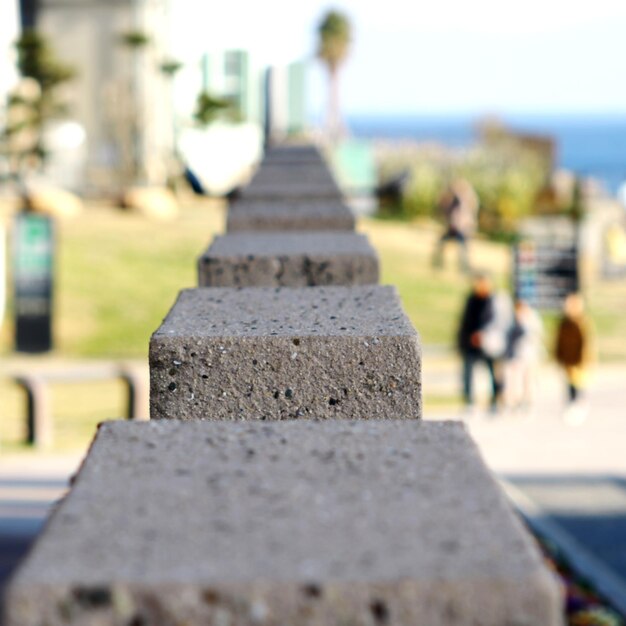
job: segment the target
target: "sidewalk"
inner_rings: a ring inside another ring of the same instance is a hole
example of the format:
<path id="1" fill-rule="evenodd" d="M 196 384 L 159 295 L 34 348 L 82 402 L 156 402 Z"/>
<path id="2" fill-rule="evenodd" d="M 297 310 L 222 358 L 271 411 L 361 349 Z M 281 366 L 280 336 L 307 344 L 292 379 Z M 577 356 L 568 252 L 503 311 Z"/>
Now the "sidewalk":
<path id="1" fill-rule="evenodd" d="M 43 526 L 55 503 L 67 491 L 69 478 L 77 469 L 82 459 L 82 454 L 59 456 L 44 456 L 34 453 L 0 458 L 0 590 L 11 572 L 27 551 L 32 542 Z"/>
<path id="2" fill-rule="evenodd" d="M 505 415 L 493 417 L 486 413 L 466 420 L 468 427 L 489 466 L 503 482 L 506 491 L 534 528 L 560 546 L 571 560 L 616 607 L 626 615 L 626 365 L 602 366 L 597 372 L 587 394 L 589 409 L 588 418 L 578 426 L 570 426 L 562 420 L 564 384 L 560 374 L 554 367 L 543 367 L 540 373 L 540 390 L 536 407 L 530 416 Z M 432 415 L 426 417 L 458 419 L 458 415 Z"/>

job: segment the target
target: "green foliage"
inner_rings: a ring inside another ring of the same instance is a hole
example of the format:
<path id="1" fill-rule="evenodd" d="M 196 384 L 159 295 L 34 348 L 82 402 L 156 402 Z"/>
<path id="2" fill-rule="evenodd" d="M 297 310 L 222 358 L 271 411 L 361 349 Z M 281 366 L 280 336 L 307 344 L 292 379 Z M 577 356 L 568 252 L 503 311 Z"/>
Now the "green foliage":
<path id="1" fill-rule="evenodd" d="M 12 165 L 18 174 L 22 173 L 26 163 L 30 163 L 33 159 L 40 164 L 48 154 L 43 139 L 43 130 L 49 121 L 67 116 L 68 106 L 58 95 L 59 88 L 76 77 L 74 68 L 58 60 L 47 40 L 38 32 L 31 30 L 25 30 L 15 45 L 18 55 L 18 67 L 23 79 L 21 83 L 9 96 L 7 103 L 7 122 L 2 132 L 4 150 L 12 159 Z"/>
<path id="2" fill-rule="evenodd" d="M 182 63 L 174 59 L 166 59 L 160 63 L 159 68 L 162 74 L 168 77 L 172 77 L 183 67 Z"/>
<path id="3" fill-rule="evenodd" d="M 133 30 L 122 33 L 120 36 L 120 43 L 128 48 L 136 50 L 146 47 L 151 41 L 150 37 L 144 32 L 137 30 Z"/>
<path id="4" fill-rule="evenodd" d="M 76 73 L 74 68 L 61 62 L 57 59 L 48 42 L 40 33 L 32 30 L 26 30 L 15 44 L 18 54 L 18 68 L 22 76 L 34 79 L 41 86 L 42 98 L 51 93 L 53 89 L 75 77 Z"/>
<path id="5" fill-rule="evenodd" d="M 201 127 L 205 128 L 224 114 L 233 119 L 237 120 L 238 112 L 232 102 L 227 99 L 217 97 L 203 90 L 198 96 L 196 102 L 196 107 L 193 116 L 194 121 Z"/>
<path id="6" fill-rule="evenodd" d="M 323 18 L 318 27 L 319 42 L 318 51 L 318 56 L 328 67 L 331 72 L 334 72 L 344 60 L 347 54 L 351 39 L 351 26 L 348 17 L 344 14 L 335 10 L 330 10 Z"/>
<path id="7" fill-rule="evenodd" d="M 574 185 L 571 203 L 568 209 L 568 213 L 575 222 L 580 222 L 584 218 L 586 210 L 582 186 L 580 179 L 577 178 Z"/>
<path id="8" fill-rule="evenodd" d="M 400 171 L 409 170 L 410 176 L 402 202 L 394 211 L 395 216 L 412 219 L 418 216 L 438 217 L 438 202 L 446 187 L 456 178 L 466 178 L 474 188 L 480 200 L 479 227 L 481 231 L 494 237 L 509 240 L 514 236 L 519 219 L 532 214 L 538 192 L 545 183 L 547 175 L 544 161 L 533 151 L 523 148 L 514 142 L 502 141 L 494 144 L 480 145 L 468 151 L 454 153 L 438 148 L 421 148 L 416 145 L 404 149 L 388 148 L 379 153 L 379 169 L 381 182 L 387 180 Z"/>

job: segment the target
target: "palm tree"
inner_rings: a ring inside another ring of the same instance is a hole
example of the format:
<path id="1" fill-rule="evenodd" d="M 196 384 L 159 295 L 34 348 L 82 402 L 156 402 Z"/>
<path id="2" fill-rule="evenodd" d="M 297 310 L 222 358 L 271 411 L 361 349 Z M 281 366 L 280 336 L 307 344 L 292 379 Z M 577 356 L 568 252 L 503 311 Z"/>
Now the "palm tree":
<path id="1" fill-rule="evenodd" d="M 329 94 L 327 118 L 328 131 L 331 139 L 337 139 L 342 130 L 342 125 L 339 107 L 339 70 L 347 55 L 351 39 L 351 25 L 347 16 L 339 11 L 331 10 L 323 17 L 318 27 L 319 42 L 318 57 L 327 67 L 329 75 Z"/>

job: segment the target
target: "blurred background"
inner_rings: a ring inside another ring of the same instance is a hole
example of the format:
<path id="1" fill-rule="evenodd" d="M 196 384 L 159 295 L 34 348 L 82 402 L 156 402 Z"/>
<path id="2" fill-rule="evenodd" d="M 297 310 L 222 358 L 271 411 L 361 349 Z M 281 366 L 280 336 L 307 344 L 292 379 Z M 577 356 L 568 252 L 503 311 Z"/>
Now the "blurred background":
<path id="1" fill-rule="evenodd" d="M 251 177 L 267 143 L 310 141 L 320 145 L 348 201 L 381 257 L 383 282 L 398 285 L 405 308 L 424 341 L 424 386 L 426 418 L 465 418 L 488 463 L 506 483 L 518 504 L 559 527 L 552 534 L 584 557 L 592 589 L 626 599 L 626 459 L 625 450 L 626 362 L 626 84 L 624 77 L 626 3 L 614 0 L 581 4 L 530 0 L 519 6 L 488 0 L 425 3 L 342 1 L 332 8 L 316 0 L 210 3 L 187 0 L 3 0 L 0 15 L 0 465 L 8 495 L 0 508 L 7 529 L 29 539 L 102 419 L 145 415 L 148 339 L 168 310 L 179 289 L 195 285 L 195 258 L 223 228 L 226 204 Z M 463 404 L 457 333 L 473 270 L 489 270 L 495 291 L 525 300 L 540 317 L 542 329 L 532 373 L 533 394 L 521 408 L 503 401 L 490 413 L 488 372 L 476 368 L 476 403 L 470 412 Z M 582 293 L 592 345 L 580 410 L 573 415 L 567 401 L 568 373 L 555 361 L 555 342 L 566 294 Z M 41 495 L 16 495 L 15 485 L 30 485 L 39 472 L 52 477 Z M 458 232 L 454 217 L 456 208 L 470 206 L 470 222 Z M 610 614 L 596 623 L 623 623 Z M 33 401 L 45 407 L 34 415 Z"/>

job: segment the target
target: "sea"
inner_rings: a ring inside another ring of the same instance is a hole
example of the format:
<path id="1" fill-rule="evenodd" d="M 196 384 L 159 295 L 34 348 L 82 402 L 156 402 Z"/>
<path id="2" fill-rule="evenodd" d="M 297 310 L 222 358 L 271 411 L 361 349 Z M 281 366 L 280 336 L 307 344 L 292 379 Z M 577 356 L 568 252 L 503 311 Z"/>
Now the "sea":
<path id="1" fill-rule="evenodd" d="M 498 120 L 513 130 L 549 135 L 556 140 L 558 167 L 567 169 L 580 176 L 593 178 L 601 182 L 608 193 L 614 195 L 620 184 L 626 180 L 626 111 L 624 115 L 524 115 L 498 116 Z M 352 136 L 365 139 L 384 139 L 391 140 L 408 139 L 420 142 L 437 142 L 452 148 L 461 148 L 469 146 L 477 140 L 477 125 L 481 118 L 472 116 L 354 115 L 347 120 Z"/>

